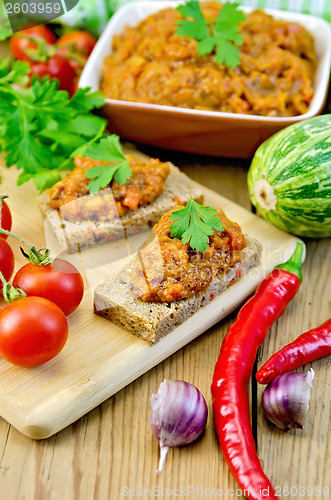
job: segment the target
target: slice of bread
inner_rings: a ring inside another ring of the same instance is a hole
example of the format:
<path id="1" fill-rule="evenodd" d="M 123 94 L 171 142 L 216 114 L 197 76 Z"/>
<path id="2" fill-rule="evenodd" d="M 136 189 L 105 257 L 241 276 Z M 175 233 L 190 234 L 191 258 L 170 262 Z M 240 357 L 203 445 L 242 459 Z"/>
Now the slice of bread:
<path id="1" fill-rule="evenodd" d="M 124 227 L 128 234 L 133 234 L 144 230 L 148 227 L 153 227 L 160 218 L 163 213 L 178 205 L 180 199 L 180 204 L 186 205 L 192 196 L 195 201 L 203 203 L 203 194 L 200 188 L 174 165 L 170 164 L 170 173 L 165 183 L 165 191 L 147 206 L 138 208 L 136 211 L 129 210 L 119 219 L 103 221 L 84 220 L 76 221 L 67 220 L 63 218 L 60 211 L 52 209 L 49 205 L 49 197 L 45 192 L 37 199 L 42 212 L 47 218 L 45 222 L 46 228 L 50 228 L 56 238 L 61 250 L 71 253 L 78 251 L 80 249 L 91 247 L 98 243 L 104 243 L 125 237 Z"/>
<path id="2" fill-rule="evenodd" d="M 192 297 L 167 303 L 145 302 L 138 298 L 134 298 L 130 292 L 128 285 L 130 281 L 129 276 L 132 260 L 120 271 L 104 281 L 95 288 L 94 295 L 94 307 L 95 313 L 106 318 L 122 327 L 127 331 L 153 344 L 187 319 L 199 309 L 209 303 L 215 297 L 223 292 L 230 285 L 246 274 L 248 270 L 257 265 L 260 261 L 261 245 L 258 241 L 246 236 L 247 245 L 242 252 L 242 260 L 224 271 L 219 271 L 210 284 L 202 293 Z"/>

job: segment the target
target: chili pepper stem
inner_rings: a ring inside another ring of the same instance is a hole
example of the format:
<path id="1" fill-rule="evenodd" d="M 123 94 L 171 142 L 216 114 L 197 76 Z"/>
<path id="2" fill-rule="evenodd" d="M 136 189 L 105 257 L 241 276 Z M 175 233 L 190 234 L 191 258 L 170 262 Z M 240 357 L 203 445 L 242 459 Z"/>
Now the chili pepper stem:
<path id="1" fill-rule="evenodd" d="M 301 271 L 303 253 L 304 249 L 304 245 L 303 242 L 299 241 L 300 242 L 297 242 L 295 250 L 291 257 L 284 263 L 281 264 L 275 267 L 275 269 L 283 270 L 289 273 L 295 274 L 299 279 L 301 283 L 302 281 L 302 269 Z"/>

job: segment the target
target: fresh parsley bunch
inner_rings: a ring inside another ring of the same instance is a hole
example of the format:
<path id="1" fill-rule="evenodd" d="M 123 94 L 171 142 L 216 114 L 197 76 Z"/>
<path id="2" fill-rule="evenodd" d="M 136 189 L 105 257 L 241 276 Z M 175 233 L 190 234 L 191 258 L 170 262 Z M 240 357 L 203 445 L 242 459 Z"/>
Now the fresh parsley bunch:
<path id="1" fill-rule="evenodd" d="M 238 4 L 227 2 L 221 8 L 215 20 L 208 21 L 204 16 L 197 0 L 189 0 L 188 2 L 177 7 L 177 11 L 186 19 L 182 19 L 175 22 L 178 26 L 175 34 L 197 40 L 197 51 L 199 56 L 209 54 L 215 51 L 215 59 L 218 64 L 224 63 L 227 67 L 236 68 L 240 63 L 240 50 L 237 48 L 243 44 L 243 37 L 241 33 L 238 24 L 246 19 L 245 14 L 241 11 L 237 10 Z"/>
<path id="2" fill-rule="evenodd" d="M 30 87 L 25 87 L 28 81 L 29 64 L 21 61 L 13 61 L 9 58 L 0 62 L 0 151 L 4 152 L 5 161 L 8 167 L 15 164 L 22 171 L 18 179 L 19 185 L 32 179 L 40 192 L 61 179 L 60 171 L 73 167 L 73 157 L 77 155 L 84 155 L 85 150 L 103 136 L 107 121 L 100 117 L 93 114 L 91 110 L 102 107 L 104 103 L 104 98 L 100 92 L 89 92 L 90 89 L 79 89 L 70 100 L 67 92 L 58 90 L 58 82 L 45 77 L 41 80 L 34 78 Z"/>

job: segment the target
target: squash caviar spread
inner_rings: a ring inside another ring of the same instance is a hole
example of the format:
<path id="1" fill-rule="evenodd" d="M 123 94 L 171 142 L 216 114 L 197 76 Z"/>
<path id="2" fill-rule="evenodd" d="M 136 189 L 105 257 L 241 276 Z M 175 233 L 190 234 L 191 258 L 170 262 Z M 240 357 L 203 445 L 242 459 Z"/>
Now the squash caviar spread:
<path id="1" fill-rule="evenodd" d="M 182 17 L 174 8 L 168 8 L 148 17 L 135 27 L 127 26 L 122 34 L 113 36 L 113 53 L 104 60 L 100 89 L 106 98 L 203 110 L 249 114 L 276 117 L 294 116 L 306 113 L 314 92 L 313 87 L 314 75 L 317 63 L 313 36 L 301 25 L 274 19 L 262 11 L 257 10 L 247 15 L 246 20 L 239 25 L 244 41 L 239 49 L 241 54 L 241 64 L 235 69 L 228 68 L 223 65 L 218 65 L 213 54 L 199 57 L 196 50 L 197 42 L 188 38 L 175 35 L 176 27 L 175 21 Z M 200 5 L 206 19 L 215 19 L 222 5 L 217 2 L 205 2 Z"/>
<path id="2" fill-rule="evenodd" d="M 223 225 L 223 231 L 214 231 L 210 237 L 206 252 L 202 253 L 191 249 L 188 243 L 184 244 L 180 238 L 170 238 L 170 227 L 173 222 L 168 219 L 174 210 L 165 213 L 154 227 L 154 234 L 138 253 L 131 271 L 129 287 L 134 296 L 139 296 L 143 301 L 168 302 L 183 299 L 197 294 L 205 289 L 220 270 L 225 270 L 241 260 L 241 250 L 246 247 L 246 241 L 239 225 L 229 220 L 221 209 L 217 215 Z M 181 206 L 177 206 L 175 210 L 185 208 Z"/>
<path id="3" fill-rule="evenodd" d="M 123 185 L 119 185 L 114 179 L 108 187 L 112 190 L 106 188 L 93 195 L 88 196 L 88 185 L 91 179 L 86 178 L 85 174 L 89 168 L 112 163 L 102 161 L 96 161 L 90 158 L 76 157 L 74 161 L 75 167 L 69 174 L 47 191 L 50 199 L 49 203 L 51 208 L 61 208 L 62 217 L 71 220 L 80 220 L 84 219 L 95 220 L 108 220 L 125 214 L 129 209 L 135 210 L 139 207 L 146 206 L 165 190 L 165 182 L 170 172 L 169 164 L 152 158 L 147 161 L 143 161 L 132 156 L 126 155 L 132 172 L 131 176 Z"/>

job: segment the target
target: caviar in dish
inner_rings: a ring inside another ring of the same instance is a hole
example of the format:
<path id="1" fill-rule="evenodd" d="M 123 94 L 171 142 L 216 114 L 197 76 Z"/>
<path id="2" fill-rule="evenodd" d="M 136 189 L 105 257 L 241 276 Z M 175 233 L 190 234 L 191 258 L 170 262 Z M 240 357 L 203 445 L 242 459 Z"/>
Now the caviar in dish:
<path id="1" fill-rule="evenodd" d="M 197 294 L 205 289 L 220 270 L 226 269 L 241 261 L 241 252 L 246 246 L 246 241 L 239 225 L 229 220 L 221 209 L 216 216 L 222 221 L 223 231 L 214 231 L 210 237 L 206 252 L 202 253 L 191 249 L 189 244 L 184 244 L 180 238 L 170 238 L 170 227 L 172 223 L 169 219 L 174 210 L 164 214 L 154 228 L 154 235 L 138 253 L 131 271 L 129 288 L 134 296 L 139 297 L 146 302 L 169 302 L 186 298 Z M 175 210 L 182 208 L 182 206 L 177 206 Z"/>
<path id="2" fill-rule="evenodd" d="M 235 69 L 228 68 L 223 65 L 217 65 L 213 53 L 199 58 L 196 49 L 197 41 L 176 35 L 176 22 L 181 16 L 174 8 L 168 8 L 148 17 L 135 27 L 127 27 L 122 34 L 113 36 L 113 54 L 107 57 L 104 62 L 100 89 L 107 98 L 203 110 L 250 114 L 274 117 L 295 116 L 306 113 L 314 93 L 313 84 L 317 62 L 313 36 L 299 24 L 276 20 L 260 10 L 248 14 L 246 20 L 239 25 L 245 42 L 240 48 L 241 56 L 241 65 Z M 211 19 L 216 17 L 222 5 L 217 2 L 205 2 L 200 5 L 206 18 Z"/>
<path id="3" fill-rule="evenodd" d="M 91 179 L 85 176 L 86 172 L 94 166 L 107 165 L 106 161 L 96 161 L 89 158 L 75 157 L 75 168 L 64 178 L 47 191 L 50 207 L 56 209 L 61 207 L 61 213 L 66 219 L 73 220 L 106 220 L 123 215 L 129 210 L 135 210 L 150 203 L 165 190 L 165 182 L 170 172 L 169 164 L 153 158 L 147 161 L 143 161 L 132 156 L 127 155 L 132 173 L 130 178 L 124 184 L 120 185 L 113 179 L 108 189 L 101 190 L 95 195 L 85 196 L 89 194 L 88 185 Z"/>

